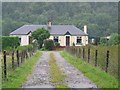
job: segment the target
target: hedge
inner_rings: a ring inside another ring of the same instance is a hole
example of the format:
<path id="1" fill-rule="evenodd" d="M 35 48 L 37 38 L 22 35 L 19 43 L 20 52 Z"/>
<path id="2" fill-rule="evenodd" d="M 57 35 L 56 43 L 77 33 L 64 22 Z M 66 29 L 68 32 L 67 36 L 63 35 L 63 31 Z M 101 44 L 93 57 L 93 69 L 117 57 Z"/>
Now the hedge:
<path id="1" fill-rule="evenodd" d="M 0 38 L 2 45 L 2 50 L 7 49 L 12 49 L 18 47 L 20 45 L 20 41 L 18 37 L 8 36 L 0 36 Z"/>

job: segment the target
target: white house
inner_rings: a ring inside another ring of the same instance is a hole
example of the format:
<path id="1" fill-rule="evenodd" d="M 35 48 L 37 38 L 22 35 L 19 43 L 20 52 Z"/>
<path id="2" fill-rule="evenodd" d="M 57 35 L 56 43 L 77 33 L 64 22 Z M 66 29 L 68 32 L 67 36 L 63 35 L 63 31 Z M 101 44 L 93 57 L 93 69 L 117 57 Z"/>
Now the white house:
<path id="1" fill-rule="evenodd" d="M 10 35 L 14 36 L 18 36 L 20 38 L 21 42 L 21 46 L 28 45 L 30 44 L 30 39 L 31 33 L 38 29 L 39 28 L 44 28 L 48 30 L 49 30 L 50 34 L 49 40 L 50 39 L 51 39 L 55 41 L 56 42 L 60 43 L 60 46 L 72 46 L 74 42 L 75 46 L 87 45 L 88 44 L 88 40 L 87 27 L 88 26 L 84 25 L 84 31 L 81 30 L 73 25 L 52 25 L 52 23 L 50 22 L 48 22 L 48 25 L 24 25 L 21 27 L 10 33 Z"/>

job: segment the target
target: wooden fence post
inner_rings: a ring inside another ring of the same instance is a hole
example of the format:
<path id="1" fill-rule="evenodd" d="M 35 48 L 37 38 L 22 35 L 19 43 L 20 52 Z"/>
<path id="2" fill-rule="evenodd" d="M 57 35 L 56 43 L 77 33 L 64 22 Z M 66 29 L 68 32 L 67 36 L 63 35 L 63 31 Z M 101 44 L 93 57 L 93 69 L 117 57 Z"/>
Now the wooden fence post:
<path id="1" fill-rule="evenodd" d="M 20 54 L 21 59 L 21 63 L 23 63 L 23 50 Z"/>
<path id="2" fill-rule="evenodd" d="M 108 68 L 109 60 L 109 51 L 107 49 L 106 56 L 106 64 L 105 71 L 108 72 Z"/>
<path id="3" fill-rule="evenodd" d="M 28 57 L 28 50 L 26 50 L 26 60 Z"/>
<path id="4" fill-rule="evenodd" d="M 7 78 L 7 74 L 6 61 L 6 52 L 5 49 L 3 55 L 4 53 L 4 78 L 6 79 Z"/>
<path id="5" fill-rule="evenodd" d="M 81 51 L 80 53 L 81 49 L 80 47 L 79 50 L 79 56 L 80 54 L 79 58 L 81 58 Z"/>
<path id="6" fill-rule="evenodd" d="M 84 59 L 84 55 L 85 51 L 83 47 L 82 49 L 82 59 Z"/>
<path id="7" fill-rule="evenodd" d="M 90 61 L 90 48 L 88 48 L 88 64 Z"/>
<path id="8" fill-rule="evenodd" d="M 12 52 L 12 67 L 14 70 L 14 49 Z"/>
<path id="9" fill-rule="evenodd" d="M 19 51 L 17 50 L 16 54 L 17 60 L 17 64 L 19 68 Z"/>
<path id="10" fill-rule="evenodd" d="M 97 66 L 97 62 L 98 50 L 95 50 L 95 66 Z"/>

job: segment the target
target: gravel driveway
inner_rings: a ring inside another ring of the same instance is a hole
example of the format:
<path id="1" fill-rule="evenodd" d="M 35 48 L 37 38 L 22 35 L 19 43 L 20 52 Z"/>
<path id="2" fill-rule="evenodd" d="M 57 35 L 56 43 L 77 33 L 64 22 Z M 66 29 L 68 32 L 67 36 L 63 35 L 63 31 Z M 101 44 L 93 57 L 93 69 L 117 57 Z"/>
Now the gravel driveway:
<path id="1" fill-rule="evenodd" d="M 51 52 L 43 52 L 43 54 L 40 59 L 37 63 L 32 73 L 32 75 L 30 75 L 25 83 L 22 87 L 23 88 L 54 88 L 54 84 L 53 86 L 52 83 L 49 82 L 49 64 L 48 63 L 50 59 L 49 54 Z"/>
<path id="2" fill-rule="evenodd" d="M 34 68 L 34 69 L 31 75 L 30 75 L 25 83 L 26 84 L 23 84 L 22 88 L 53 88 L 55 87 L 54 84 L 49 81 L 50 80 L 49 77 L 50 79 L 49 74 L 49 65 L 48 63 L 50 59 L 49 54 L 51 53 L 46 51 L 42 53 L 44 54 L 40 57 L 40 60 L 39 60 Z M 97 86 L 93 83 L 86 77 L 77 69 L 70 64 L 62 57 L 61 57 L 59 52 L 56 51 L 52 53 L 55 55 L 56 62 L 62 71 L 65 73 L 66 77 L 64 81 L 64 82 L 68 87 L 73 88 L 97 88 Z"/>
<path id="3" fill-rule="evenodd" d="M 64 81 L 67 85 L 68 87 L 73 88 L 97 88 L 97 86 L 93 83 L 86 77 L 77 69 L 72 65 L 70 64 L 62 57 L 61 56 L 59 52 L 54 52 L 54 53 L 56 60 L 57 63 L 61 70 L 65 73 L 66 77 L 65 81 Z"/>

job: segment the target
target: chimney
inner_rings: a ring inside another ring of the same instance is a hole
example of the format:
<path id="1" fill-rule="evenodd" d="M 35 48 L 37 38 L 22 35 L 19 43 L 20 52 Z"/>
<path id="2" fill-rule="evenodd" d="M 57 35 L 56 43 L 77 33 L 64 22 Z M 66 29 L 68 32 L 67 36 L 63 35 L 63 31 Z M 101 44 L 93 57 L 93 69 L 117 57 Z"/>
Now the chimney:
<path id="1" fill-rule="evenodd" d="M 48 27 L 51 28 L 52 24 L 52 22 L 50 21 L 48 21 Z"/>
<path id="2" fill-rule="evenodd" d="M 87 35 L 87 25 L 84 25 L 84 31 Z"/>

